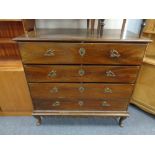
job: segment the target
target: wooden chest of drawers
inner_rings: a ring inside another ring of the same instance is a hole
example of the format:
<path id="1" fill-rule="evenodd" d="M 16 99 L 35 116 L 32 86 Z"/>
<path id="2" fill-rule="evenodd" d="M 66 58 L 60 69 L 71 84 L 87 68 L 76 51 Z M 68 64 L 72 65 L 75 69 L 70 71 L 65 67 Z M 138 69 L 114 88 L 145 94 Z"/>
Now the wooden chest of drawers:
<path id="1" fill-rule="evenodd" d="M 122 39 L 118 34 L 113 36 L 113 33 L 108 34 L 99 38 L 97 37 L 88 36 L 84 33 L 78 33 L 77 31 L 71 35 L 66 35 L 66 38 L 62 33 L 51 31 L 51 36 L 47 30 L 42 33 L 39 32 L 26 37 L 15 38 L 19 43 L 20 51 L 31 96 L 33 101 L 34 109 L 33 114 L 38 120 L 37 124 L 41 123 L 41 116 L 46 115 L 64 115 L 97 116 L 114 116 L 120 118 L 119 123 L 122 127 L 122 122 L 128 115 L 127 111 L 129 102 L 142 60 L 149 40 L 134 38 L 130 38 Z M 107 35 L 110 36 L 112 37 L 107 39 Z"/>

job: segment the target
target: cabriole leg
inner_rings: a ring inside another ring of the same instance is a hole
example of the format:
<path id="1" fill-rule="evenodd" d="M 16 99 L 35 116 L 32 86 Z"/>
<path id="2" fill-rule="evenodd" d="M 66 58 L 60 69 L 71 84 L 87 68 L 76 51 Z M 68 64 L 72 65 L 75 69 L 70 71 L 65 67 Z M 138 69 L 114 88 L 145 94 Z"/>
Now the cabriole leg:
<path id="1" fill-rule="evenodd" d="M 41 125 L 41 116 L 34 116 L 34 117 L 36 120 L 36 124 L 37 126 Z"/>
<path id="2" fill-rule="evenodd" d="M 124 127 L 123 121 L 128 117 L 123 116 L 121 117 L 120 117 L 119 121 L 119 125 L 120 127 Z"/>

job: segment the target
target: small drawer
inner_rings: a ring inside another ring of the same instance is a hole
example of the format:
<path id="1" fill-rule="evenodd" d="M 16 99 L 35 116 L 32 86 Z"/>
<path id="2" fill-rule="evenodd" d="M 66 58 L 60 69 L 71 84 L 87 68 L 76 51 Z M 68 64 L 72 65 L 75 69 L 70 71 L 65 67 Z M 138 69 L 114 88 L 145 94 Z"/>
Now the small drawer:
<path id="1" fill-rule="evenodd" d="M 136 65 L 141 64 L 145 49 L 146 49 L 146 45 L 144 44 L 136 44 L 132 43 L 128 44 L 122 43 L 58 43 L 36 42 L 32 42 L 34 43 L 26 42 L 21 42 L 19 44 L 22 60 L 24 64 L 82 64 L 121 64 L 125 64 L 125 65 L 129 64 Z"/>
<path id="2" fill-rule="evenodd" d="M 89 100 L 75 99 L 71 100 L 67 99 L 54 99 L 52 100 L 33 100 L 34 108 L 34 110 L 69 110 L 82 111 L 80 110 L 91 111 L 126 111 L 127 109 L 128 104 L 129 100 L 128 99 L 120 100 L 107 100 L 103 99 L 97 100 L 93 100 L 87 99 Z"/>
<path id="3" fill-rule="evenodd" d="M 82 83 L 84 84 L 76 83 L 29 83 L 30 92 L 33 100 L 51 100 L 55 98 L 59 99 L 63 99 L 67 98 L 72 99 L 76 98 L 91 99 L 98 99 L 102 98 L 111 99 L 119 99 L 130 98 L 131 95 L 133 90 L 133 84 L 106 84 L 100 83 L 102 84 L 92 83 Z"/>
<path id="4" fill-rule="evenodd" d="M 107 82 L 130 83 L 134 83 L 136 79 L 139 68 L 138 66 L 98 66 L 82 65 L 84 66 L 76 65 L 73 66 L 69 65 L 25 65 L 25 71 L 28 82 Z"/>

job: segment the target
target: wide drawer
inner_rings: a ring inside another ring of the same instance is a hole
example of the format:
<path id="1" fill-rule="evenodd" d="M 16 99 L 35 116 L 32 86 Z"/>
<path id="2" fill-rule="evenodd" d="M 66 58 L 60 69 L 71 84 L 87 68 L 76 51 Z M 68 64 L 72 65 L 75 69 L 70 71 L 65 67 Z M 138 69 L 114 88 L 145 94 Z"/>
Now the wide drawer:
<path id="1" fill-rule="evenodd" d="M 96 110 L 101 111 L 126 111 L 127 109 L 128 104 L 129 100 L 128 99 L 124 100 L 108 100 L 102 99 L 94 100 L 90 99 L 86 100 L 76 99 L 71 100 L 67 99 L 67 100 L 62 99 L 56 100 L 52 99 L 54 100 L 33 100 L 34 108 L 34 110 L 68 110 L 77 110 L 96 111 Z"/>
<path id="2" fill-rule="evenodd" d="M 144 52 L 146 48 L 146 44 L 139 44 L 111 43 L 58 43 L 38 42 L 21 42 L 23 43 L 19 43 L 20 50 L 23 63 L 26 64 L 82 64 L 130 64 L 137 65 L 141 63 Z"/>
<path id="3" fill-rule="evenodd" d="M 134 85 L 132 84 L 109 84 L 85 83 L 81 84 L 79 83 L 29 83 L 30 92 L 31 92 L 32 99 L 37 100 L 48 100 L 50 101 L 52 99 L 63 99 L 68 98 L 72 99 L 76 98 L 91 99 L 98 99 L 102 98 L 111 99 L 117 99 L 130 98 L 133 88 Z"/>
<path id="4" fill-rule="evenodd" d="M 76 65 L 72 66 L 68 65 L 25 65 L 25 71 L 27 78 L 28 82 L 113 82 L 126 83 L 124 82 L 130 83 L 134 83 L 136 79 L 139 68 L 138 66 L 100 66 L 82 65 L 84 66 Z"/>

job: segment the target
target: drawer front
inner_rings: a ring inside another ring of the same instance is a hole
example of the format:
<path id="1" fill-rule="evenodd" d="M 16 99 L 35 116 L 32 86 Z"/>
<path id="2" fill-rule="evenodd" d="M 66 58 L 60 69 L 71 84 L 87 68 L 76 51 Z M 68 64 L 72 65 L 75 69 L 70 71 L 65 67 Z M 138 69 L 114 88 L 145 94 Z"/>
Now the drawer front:
<path id="1" fill-rule="evenodd" d="M 66 99 L 64 98 L 73 99 L 75 98 L 92 99 L 106 98 L 111 99 L 117 99 L 130 98 L 133 88 L 133 84 L 97 84 L 91 83 L 87 84 L 87 83 L 82 84 L 74 83 L 29 83 L 29 86 L 32 98 L 35 100 L 37 99 L 40 100 L 50 100 L 55 98 L 56 99 Z"/>
<path id="2" fill-rule="evenodd" d="M 101 43 L 56 43 L 34 42 L 32 43 L 20 43 L 19 45 L 23 63 L 28 64 L 82 64 L 80 63 L 87 64 L 130 64 L 137 65 L 141 63 L 144 53 L 146 46 L 145 44 L 135 44 L 105 43 L 107 44 Z"/>
<path id="3" fill-rule="evenodd" d="M 28 82 L 113 82 L 126 83 L 124 82 L 130 83 L 134 83 L 136 79 L 139 68 L 138 66 L 94 66 L 82 65 L 84 66 L 76 65 L 72 66 L 66 65 L 25 65 L 25 71 L 27 78 Z"/>
<path id="4" fill-rule="evenodd" d="M 79 99 L 67 100 L 62 99 L 56 100 L 52 99 L 54 100 L 33 100 L 34 108 L 34 110 L 77 110 L 96 111 L 96 110 L 103 111 L 125 111 L 127 110 L 127 106 L 129 101 L 127 99 L 125 100 L 107 100 L 103 99 L 97 100 L 83 100 Z"/>

